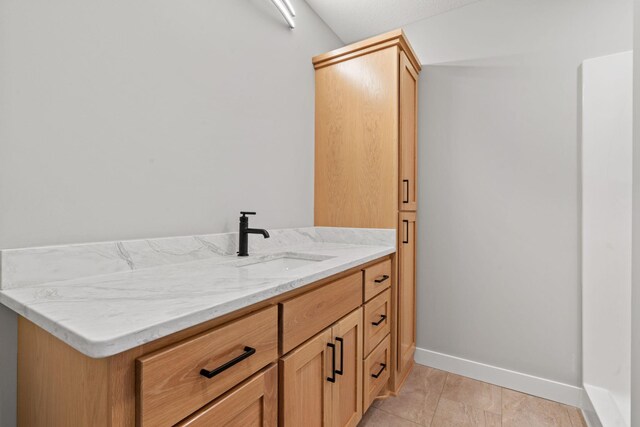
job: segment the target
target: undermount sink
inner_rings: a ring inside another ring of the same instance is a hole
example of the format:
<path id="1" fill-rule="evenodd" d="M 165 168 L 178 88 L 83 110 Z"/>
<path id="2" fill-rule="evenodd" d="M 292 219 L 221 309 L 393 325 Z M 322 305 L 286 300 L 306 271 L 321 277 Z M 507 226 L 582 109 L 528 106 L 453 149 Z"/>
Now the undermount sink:
<path id="1" fill-rule="evenodd" d="M 271 257 L 261 260 L 253 260 L 245 264 L 238 266 L 241 271 L 256 274 L 270 274 L 288 272 L 288 271 L 303 267 L 323 261 L 333 257 L 315 256 L 308 256 L 292 254 L 285 254 L 275 258 Z"/>

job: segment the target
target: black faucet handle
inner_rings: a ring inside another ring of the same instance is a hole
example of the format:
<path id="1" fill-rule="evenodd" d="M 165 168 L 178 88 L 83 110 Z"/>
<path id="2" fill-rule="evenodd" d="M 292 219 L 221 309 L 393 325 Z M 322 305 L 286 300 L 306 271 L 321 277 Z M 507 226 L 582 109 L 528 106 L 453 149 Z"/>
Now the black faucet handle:
<path id="1" fill-rule="evenodd" d="M 252 212 L 242 211 L 240 213 L 244 218 L 247 215 L 256 215 L 256 212 Z"/>

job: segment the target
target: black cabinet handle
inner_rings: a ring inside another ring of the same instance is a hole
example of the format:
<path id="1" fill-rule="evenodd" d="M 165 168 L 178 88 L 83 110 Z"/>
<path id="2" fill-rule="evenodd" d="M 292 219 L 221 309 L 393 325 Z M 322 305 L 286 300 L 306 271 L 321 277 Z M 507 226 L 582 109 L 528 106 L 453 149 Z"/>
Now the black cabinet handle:
<path id="1" fill-rule="evenodd" d="M 389 277 L 388 275 L 384 275 L 380 277 L 382 278 L 378 278 L 373 281 L 376 283 L 382 283 L 389 279 Z"/>
<path id="2" fill-rule="evenodd" d="M 403 189 L 406 189 L 406 198 L 403 197 L 403 203 L 407 204 L 408 202 L 409 204 L 409 181 L 408 179 L 404 179 L 403 182 L 404 186 Z"/>
<path id="3" fill-rule="evenodd" d="M 409 243 L 409 220 L 403 220 L 403 222 L 405 230 L 405 237 L 402 243 L 407 244 Z"/>
<path id="4" fill-rule="evenodd" d="M 378 372 L 377 374 L 371 374 L 372 377 L 377 379 L 382 373 L 386 368 L 386 364 L 382 363 L 380 364 L 381 368 Z"/>
<path id="5" fill-rule="evenodd" d="M 221 373 L 227 369 L 235 365 L 245 359 L 256 353 L 256 349 L 245 345 L 244 349 L 244 353 L 216 368 L 210 371 L 205 369 L 201 369 L 200 375 L 204 376 L 209 379 Z"/>
<path id="6" fill-rule="evenodd" d="M 343 338 L 339 337 L 337 337 L 335 341 L 340 342 L 340 369 L 335 371 L 337 373 L 335 374 L 343 375 L 344 361 L 344 342 Z"/>
<path id="7" fill-rule="evenodd" d="M 378 326 L 388 317 L 385 315 L 380 315 L 380 320 L 376 322 L 372 322 L 372 325 L 377 326 Z"/>
<path id="8" fill-rule="evenodd" d="M 331 343 L 327 343 L 327 346 L 332 349 L 332 373 L 330 377 L 327 377 L 327 381 L 334 383 L 336 382 L 336 357 L 335 344 Z"/>

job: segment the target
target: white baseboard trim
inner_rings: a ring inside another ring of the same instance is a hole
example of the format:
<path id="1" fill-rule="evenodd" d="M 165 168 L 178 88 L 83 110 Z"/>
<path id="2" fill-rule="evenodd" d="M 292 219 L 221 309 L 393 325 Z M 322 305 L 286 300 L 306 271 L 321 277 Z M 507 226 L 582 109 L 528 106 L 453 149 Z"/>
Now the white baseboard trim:
<path id="1" fill-rule="evenodd" d="M 489 365 L 441 353 L 420 348 L 416 348 L 415 357 L 415 362 L 419 364 L 424 365 L 500 386 L 576 407 L 583 408 L 584 392 L 582 388 L 531 375 Z"/>

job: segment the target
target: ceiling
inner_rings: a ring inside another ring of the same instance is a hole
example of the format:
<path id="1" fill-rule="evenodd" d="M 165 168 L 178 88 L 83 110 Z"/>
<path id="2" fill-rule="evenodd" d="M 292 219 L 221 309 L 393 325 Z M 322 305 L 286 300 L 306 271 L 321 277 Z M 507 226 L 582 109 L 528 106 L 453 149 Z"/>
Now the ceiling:
<path id="1" fill-rule="evenodd" d="M 478 1 L 480 0 L 305 0 L 314 10 L 341 39 L 344 43 L 350 43 L 398 28 L 410 23 L 449 11 Z"/>

